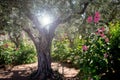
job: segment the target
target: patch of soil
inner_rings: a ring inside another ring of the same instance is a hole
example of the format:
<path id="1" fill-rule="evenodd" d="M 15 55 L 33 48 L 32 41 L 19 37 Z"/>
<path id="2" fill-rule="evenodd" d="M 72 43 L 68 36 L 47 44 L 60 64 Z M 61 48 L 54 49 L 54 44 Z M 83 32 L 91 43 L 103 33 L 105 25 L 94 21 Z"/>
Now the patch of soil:
<path id="1" fill-rule="evenodd" d="M 29 75 L 37 69 L 37 63 L 33 63 L 31 64 L 27 64 L 15 66 L 10 69 L 11 68 L 6 69 L 4 68 L 0 69 L 0 80 L 29 80 Z M 54 62 L 51 64 L 54 71 L 57 71 L 64 76 L 63 80 L 72 80 L 70 79 L 74 80 L 78 80 L 78 79 L 74 77 L 78 74 L 79 70 L 77 70 L 74 68 L 70 68 L 65 66 L 65 63 L 64 65 L 56 62 Z M 56 75 L 58 74 L 57 72 Z"/>
<path id="2" fill-rule="evenodd" d="M 15 66 L 11 69 L 9 68 L 5 69 L 7 68 L 0 69 L 0 80 L 28 80 L 29 77 L 28 76 L 36 69 L 37 69 L 36 65 L 37 67 L 36 63 L 32 63 L 34 64 L 28 64 Z"/>

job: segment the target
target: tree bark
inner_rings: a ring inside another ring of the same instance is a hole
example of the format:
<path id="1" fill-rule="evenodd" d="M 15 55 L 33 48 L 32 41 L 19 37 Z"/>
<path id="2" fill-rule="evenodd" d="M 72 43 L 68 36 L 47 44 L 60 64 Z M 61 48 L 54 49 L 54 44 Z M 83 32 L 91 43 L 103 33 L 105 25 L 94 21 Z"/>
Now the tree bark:
<path id="1" fill-rule="evenodd" d="M 52 71 L 51 64 L 51 56 L 50 55 L 51 51 L 51 47 L 52 41 L 54 34 L 54 32 L 47 31 L 47 30 L 43 28 L 42 30 L 42 34 L 38 36 L 40 36 L 39 42 L 38 40 L 35 40 L 35 39 L 31 32 L 29 28 L 23 30 L 27 33 L 34 43 L 36 48 L 38 60 L 38 68 L 36 73 L 32 75 L 31 76 L 32 79 L 34 80 L 38 79 L 36 80 L 47 80 L 47 78 L 51 78 L 53 73 Z"/>
<path id="2" fill-rule="evenodd" d="M 37 48 L 38 58 L 38 68 L 36 76 L 35 74 L 36 79 L 38 76 L 39 80 L 45 80 L 50 77 L 52 76 L 52 72 L 51 63 L 50 51 L 49 47 L 51 46 L 47 46 L 45 49 L 41 49 L 39 48 L 43 46 L 42 45 L 44 45 L 44 43 L 42 43 L 41 42 L 41 46 L 39 47 Z"/>
<path id="3" fill-rule="evenodd" d="M 47 78 L 51 78 L 53 73 L 52 71 L 51 64 L 51 55 L 50 57 L 51 50 L 51 46 L 54 32 L 51 33 L 49 30 L 49 32 L 45 29 L 43 29 L 43 34 L 42 32 L 41 39 L 40 38 L 39 43 L 37 47 L 36 47 L 38 55 L 38 70 L 36 76 L 37 77 L 38 75 L 39 80 L 47 80 Z"/>
<path id="4" fill-rule="evenodd" d="M 17 33 L 13 33 L 14 35 L 14 36 L 10 34 L 12 33 L 8 32 L 8 35 L 11 41 L 14 43 L 16 48 L 19 48 L 20 44 L 20 39 L 21 35 Z M 17 34 L 18 34 L 18 35 L 17 36 Z"/>
<path id="5" fill-rule="evenodd" d="M 34 76 L 39 78 L 39 80 L 46 80 L 46 79 L 51 77 L 52 75 L 51 60 L 50 51 L 51 53 L 51 46 L 52 38 L 51 40 L 49 34 L 46 35 L 41 37 L 41 39 L 39 43 L 36 48 L 37 49 L 38 57 L 38 69 L 36 75 Z"/>

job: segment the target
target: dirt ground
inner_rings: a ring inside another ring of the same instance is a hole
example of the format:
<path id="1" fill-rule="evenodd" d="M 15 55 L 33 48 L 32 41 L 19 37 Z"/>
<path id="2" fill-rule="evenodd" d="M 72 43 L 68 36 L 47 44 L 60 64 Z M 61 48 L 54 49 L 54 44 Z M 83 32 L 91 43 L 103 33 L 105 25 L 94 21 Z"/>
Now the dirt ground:
<path id="1" fill-rule="evenodd" d="M 31 73 L 37 69 L 37 63 L 33 63 L 31 64 L 27 64 L 15 66 L 11 68 L 8 67 L 8 69 L 2 68 L 0 70 L 0 80 L 28 80 L 29 78 L 28 77 Z M 74 77 L 78 74 L 79 70 L 77 70 L 74 68 L 70 68 L 65 66 L 65 65 L 54 62 L 50 65 L 52 65 L 53 70 L 59 71 L 59 73 L 64 75 L 65 78 L 73 78 Z M 71 79 L 67 79 L 69 80 Z"/>

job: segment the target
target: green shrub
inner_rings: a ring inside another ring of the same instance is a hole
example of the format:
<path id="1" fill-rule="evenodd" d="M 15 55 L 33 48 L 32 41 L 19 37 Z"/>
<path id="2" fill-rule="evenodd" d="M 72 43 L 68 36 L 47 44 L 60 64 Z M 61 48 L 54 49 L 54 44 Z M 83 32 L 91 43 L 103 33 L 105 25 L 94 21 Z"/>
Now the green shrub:
<path id="1" fill-rule="evenodd" d="M 32 63 L 36 61 L 36 54 L 33 46 L 26 44 L 28 45 L 26 45 L 22 43 L 20 46 L 20 48 L 15 50 L 14 57 L 15 55 L 14 62 L 15 64 L 19 64 Z"/>
<path id="2" fill-rule="evenodd" d="M 14 55 L 13 48 L 11 46 L 10 42 L 4 41 L 2 43 L 1 41 L 0 48 L 0 64 L 12 64 L 13 58 L 13 53 Z"/>
<path id="3" fill-rule="evenodd" d="M 81 66 L 79 65 L 80 59 L 80 55 L 82 52 L 81 48 L 82 50 L 82 43 L 83 45 L 84 41 L 83 39 L 79 39 L 77 36 L 74 40 L 73 47 L 72 46 L 69 50 L 69 54 L 70 54 L 68 58 L 68 61 L 69 59 L 71 63 L 75 68 L 79 68 Z"/>
<path id="4" fill-rule="evenodd" d="M 36 54 L 33 46 L 26 44 L 26 45 L 22 42 L 19 48 L 16 49 L 14 45 L 9 41 L 4 41 L 0 43 L 0 64 L 11 64 L 16 65 L 20 64 L 31 63 L 36 61 L 36 56 L 35 58 Z"/>
<path id="5" fill-rule="evenodd" d="M 80 68 L 80 73 L 82 73 L 82 80 L 89 80 L 87 79 L 92 78 L 94 80 L 99 80 L 102 74 L 106 72 L 107 72 L 108 66 L 108 57 L 110 56 L 109 53 L 109 40 L 106 34 L 105 28 L 103 27 L 101 28 L 99 28 L 96 33 L 91 33 L 90 36 L 86 37 L 85 41 L 86 39 L 86 41 L 84 45 L 82 47 L 82 52 L 83 53 L 79 54 L 80 58 L 79 60 Z"/>
<path id="6" fill-rule="evenodd" d="M 107 74 L 103 76 L 101 80 L 119 80 L 120 72 L 120 22 L 115 23 L 113 24 L 114 23 L 110 23 L 109 27 L 110 25 L 110 51 L 109 52 L 111 56 L 108 60 L 108 72 L 105 73 Z"/>
<path id="7" fill-rule="evenodd" d="M 68 52 L 69 54 L 68 43 L 67 45 L 68 41 L 67 40 L 63 41 L 59 41 L 55 40 L 53 42 L 53 46 L 52 57 L 54 61 L 59 61 L 63 62 L 67 60 L 67 57 L 69 56 Z"/>
<path id="8" fill-rule="evenodd" d="M 120 22 L 115 23 L 117 24 L 112 24 L 111 22 L 110 27 L 110 36 L 111 34 L 110 38 L 111 48 L 120 48 Z"/>

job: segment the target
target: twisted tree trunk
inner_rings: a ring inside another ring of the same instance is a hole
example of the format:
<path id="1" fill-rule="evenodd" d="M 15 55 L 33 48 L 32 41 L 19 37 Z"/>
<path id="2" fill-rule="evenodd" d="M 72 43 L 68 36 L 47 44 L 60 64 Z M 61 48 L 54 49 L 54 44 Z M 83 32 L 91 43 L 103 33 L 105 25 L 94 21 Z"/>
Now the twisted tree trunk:
<path id="1" fill-rule="evenodd" d="M 38 70 L 36 75 L 35 76 L 35 77 L 39 77 L 39 80 L 45 80 L 50 77 L 52 76 L 51 60 L 51 56 L 50 55 L 51 51 L 51 47 L 52 37 L 51 39 L 49 34 L 48 34 L 44 36 L 42 36 L 42 37 L 37 47 L 36 47 L 38 55 Z"/>
<path id="2" fill-rule="evenodd" d="M 52 41 L 54 34 L 54 32 L 47 32 L 47 30 L 43 29 L 41 34 L 40 36 L 39 34 L 40 38 L 37 42 L 37 39 L 36 41 L 31 31 L 29 30 L 31 29 L 25 29 L 23 30 L 27 33 L 34 43 L 36 48 L 38 60 L 38 68 L 36 73 L 31 76 L 32 79 L 43 80 L 47 80 L 47 78 L 51 78 L 53 73 L 52 71 L 51 64 L 51 56 L 50 55 L 51 51 L 51 47 Z"/>

